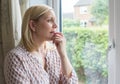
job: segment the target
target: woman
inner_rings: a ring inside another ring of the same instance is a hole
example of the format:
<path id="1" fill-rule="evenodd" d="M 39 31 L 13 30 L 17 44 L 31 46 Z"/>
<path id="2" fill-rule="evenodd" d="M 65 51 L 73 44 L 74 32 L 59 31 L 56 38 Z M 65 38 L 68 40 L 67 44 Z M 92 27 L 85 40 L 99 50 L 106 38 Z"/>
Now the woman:
<path id="1" fill-rule="evenodd" d="M 36 6 L 33 6 L 28 9 L 25 13 L 22 24 L 22 34 L 20 44 L 10 51 L 7 55 L 5 59 L 4 66 L 4 72 L 5 80 L 7 84 L 77 84 L 78 80 L 78 79 L 75 72 L 70 63 L 68 59 L 65 47 L 65 39 L 62 33 L 58 32 L 56 32 L 57 27 L 55 14 L 52 8 L 48 6 L 44 5 L 40 5 Z"/>

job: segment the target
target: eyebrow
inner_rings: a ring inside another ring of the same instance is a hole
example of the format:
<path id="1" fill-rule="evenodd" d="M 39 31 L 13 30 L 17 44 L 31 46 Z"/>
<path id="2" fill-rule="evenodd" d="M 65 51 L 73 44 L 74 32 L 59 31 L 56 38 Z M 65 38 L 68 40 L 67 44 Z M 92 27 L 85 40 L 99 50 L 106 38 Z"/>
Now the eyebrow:
<path id="1" fill-rule="evenodd" d="M 51 18 L 55 20 L 56 20 L 56 17 L 51 16 L 47 16 L 44 18 L 50 18 L 51 20 Z"/>

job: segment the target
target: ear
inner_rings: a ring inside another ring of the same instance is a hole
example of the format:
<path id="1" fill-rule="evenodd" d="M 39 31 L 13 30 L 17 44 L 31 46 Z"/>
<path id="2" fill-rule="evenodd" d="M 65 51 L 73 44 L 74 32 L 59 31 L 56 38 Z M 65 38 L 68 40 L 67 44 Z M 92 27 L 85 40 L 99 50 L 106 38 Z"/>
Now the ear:
<path id="1" fill-rule="evenodd" d="M 34 21 L 32 20 L 29 21 L 29 26 L 32 31 L 35 31 L 36 25 Z"/>

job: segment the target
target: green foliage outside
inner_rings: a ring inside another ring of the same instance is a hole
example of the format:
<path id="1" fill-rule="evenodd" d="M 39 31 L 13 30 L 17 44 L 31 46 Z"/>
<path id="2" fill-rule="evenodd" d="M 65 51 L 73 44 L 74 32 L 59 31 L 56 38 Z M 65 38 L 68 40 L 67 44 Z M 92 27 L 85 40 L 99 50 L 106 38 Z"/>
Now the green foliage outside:
<path id="1" fill-rule="evenodd" d="M 95 19 L 95 23 L 97 27 L 93 26 L 92 28 L 90 27 L 85 27 L 81 28 L 80 25 L 80 21 L 79 21 L 72 19 L 63 19 L 63 32 L 67 40 L 67 52 L 71 62 L 75 69 L 78 75 L 80 81 L 84 81 L 85 84 L 93 84 L 92 82 L 88 81 L 87 80 L 88 77 L 89 79 L 88 72 L 90 73 L 91 72 L 93 76 L 93 72 L 94 73 L 98 75 L 99 75 L 99 77 L 97 81 L 100 80 L 98 84 L 103 84 L 103 82 L 101 82 L 105 79 L 106 81 L 108 77 L 107 62 L 107 56 L 108 38 L 108 29 L 102 27 L 106 27 L 108 24 L 108 18 L 109 20 L 108 11 L 109 13 L 108 6 L 108 0 L 94 0 L 94 3 L 92 4 L 91 11 L 92 16 L 93 14 L 93 19 Z M 97 78 L 96 76 L 94 77 L 90 77 L 94 79 Z M 105 81 L 104 84 L 107 84 Z M 87 73 L 86 71 L 87 69 L 88 71 Z"/>
<path id="2" fill-rule="evenodd" d="M 109 7 L 109 3 L 108 5 L 109 1 L 108 3 L 109 0 L 94 0 L 94 4 L 93 2 L 91 9 L 91 12 L 96 21 L 95 20 L 96 24 L 97 25 L 101 25 L 107 22 L 105 21 L 108 21 L 108 17 L 109 9 L 108 11 Z"/>
<path id="3" fill-rule="evenodd" d="M 85 82 L 86 77 L 85 73 L 85 69 L 89 69 L 96 72 L 99 72 L 101 77 L 103 78 L 107 78 L 108 74 L 107 69 L 107 60 L 106 53 L 108 45 L 108 30 L 103 28 L 98 28 L 94 29 L 88 28 L 63 28 L 63 32 L 67 40 L 67 49 L 68 55 L 78 75 L 79 79 L 80 80 L 84 80 Z"/>
<path id="4" fill-rule="evenodd" d="M 63 27 L 71 28 L 74 27 L 72 28 L 80 26 L 80 21 L 77 20 L 64 18 L 63 21 Z"/>

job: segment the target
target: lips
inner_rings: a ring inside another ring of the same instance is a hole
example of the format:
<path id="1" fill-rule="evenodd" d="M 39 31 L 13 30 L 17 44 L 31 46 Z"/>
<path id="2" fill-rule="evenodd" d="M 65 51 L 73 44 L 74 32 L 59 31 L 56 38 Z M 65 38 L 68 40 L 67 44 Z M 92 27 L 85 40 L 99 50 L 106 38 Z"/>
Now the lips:
<path id="1" fill-rule="evenodd" d="M 56 32 L 54 31 L 49 32 L 53 34 Z"/>
<path id="2" fill-rule="evenodd" d="M 51 31 L 50 34 L 52 40 L 55 34 L 55 31 Z"/>

